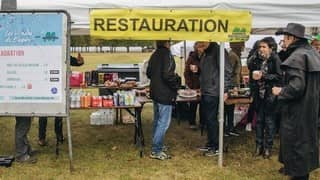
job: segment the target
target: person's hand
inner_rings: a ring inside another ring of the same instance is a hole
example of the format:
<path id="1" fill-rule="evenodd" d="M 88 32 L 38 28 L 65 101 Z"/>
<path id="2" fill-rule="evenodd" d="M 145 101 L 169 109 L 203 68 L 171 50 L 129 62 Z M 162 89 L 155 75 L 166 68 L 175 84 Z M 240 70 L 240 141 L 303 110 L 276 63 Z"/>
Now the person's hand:
<path id="1" fill-rule="evenodd" d="M 282 89 L 281 87 L 273 87 L 272 90 L 272 94 L 276 96 L 279 96 Z"/>
<path id="2" fill-rule="evenodd" d="M 228 93 L 224 93 L 224 98 L 223 96 L 224 100 L 225 102 L 228 98 Z"/>
<path id="3" fill-rule="evenodd" d="M 190 67 L 190 71 L 194 73 L 197 73 L 198 71 L 198 67 L 195 65 L 191 64 Z"/>
<path id="4" fill-rule="evenodd" d="M 252 78 L 255 80 L 260 80 L 262 77 L 262 71 L 253 71 L 253 73 L 251 74 L 253 74 Z"/>

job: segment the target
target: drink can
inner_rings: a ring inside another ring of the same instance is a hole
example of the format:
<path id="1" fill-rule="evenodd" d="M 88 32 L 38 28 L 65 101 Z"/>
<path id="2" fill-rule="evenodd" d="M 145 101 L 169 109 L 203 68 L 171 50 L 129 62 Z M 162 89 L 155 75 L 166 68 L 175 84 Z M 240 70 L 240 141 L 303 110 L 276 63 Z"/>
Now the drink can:
<path id="1" fill-rule="evenodd" d="M 98 84 L 104 84 L 105 80 L 104 82 L 104 73 L 98 73 Z"/>

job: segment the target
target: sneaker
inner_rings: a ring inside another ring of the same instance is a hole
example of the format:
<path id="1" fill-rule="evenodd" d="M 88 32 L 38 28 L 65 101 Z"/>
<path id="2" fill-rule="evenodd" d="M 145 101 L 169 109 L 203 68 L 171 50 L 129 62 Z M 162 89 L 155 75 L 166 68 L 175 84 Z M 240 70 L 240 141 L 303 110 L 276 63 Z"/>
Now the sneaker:
<path id="1" fill-rule="evenodd" d="M 211 149 L 213 148 L 209 146 L 205 146 L 203 147 L 199 147 L 198 150 L 201 151 L 205 152 L 210 150 Z"/>
<path id="2" fill-rule="evenodd" d="M 251 123 L 247 123 L 246 128 L 245 127 L 246 131 L 252 131 L 252 124 Z"/>
<path id="3" fill-rule="evenodd" d="M 230 136 L 229 133 L 224 133 L 224 137 L 229 137 Z"/>
<path id="4" fill-rule="evenodd" d="M 45 139 L 42 139 L 38 140 L 38 145 L 41 146 L 47 146 L 48 144 L 46 140 Z"/>
<path id="5" fill-rule="evenodd" d="M 27 153 L 31 156 L 35 156 L 40 152 L 38 150 L 32 150 Z"/>
<path id="6" fill-rule="evenodd" d="M 277 171 L 281 174 L 287 176 L 288 174 L 286 172 L 284 167 L 282 167 Z"/>
<path id="7" fill-rule="evenodd" d="M 16 158 L 16 161 L 19 163 L 27 163 L 32 164 L 37 162 L 37 158 L 33 157 L 29 155 L 25 155 L 19 158 Z"/>
<path id="8" fill-rule="evenodd" d="M 164 145 L 163 144 L 162 151 L 165 152 L 169 151 L 169 146 Z"/>
<path id="9" fill-rule="evenodd" d="M 204 156 L 210 157 L 219 155 L 219 151 L 217 150 L 212 149 L 208 150 L 208 151 L 204 153 Z"/>
<path id="10" fill-rule="evenodd" d="M 57 142 L 61 144 L 63 144 L 63 143 L 65 139 L 63 136 L 59 136 L 61 137 L 57 137 Z"/>
<path id="11" fill-rule="evenodd" d="M 232 136 L 236 136 L 237 137 L 241 135 L 237 132 L 233 130 L 234 131 L 230 131 L 228 134 Z"/>
<path id="12" fill-rule="evenodd" d="M 154 159 L 163 160 L 171 159 L 171 156 L 167 154 L 164 152 L 162 152 L 158 153 L 152 152 L 150 156 L 150 158 Z"/>
<path id="13" fill-rule="evenodd" d="M 197 130 L 197 126 L 195 125 L 191 125 L 188 127 L 192 130 Z"/>

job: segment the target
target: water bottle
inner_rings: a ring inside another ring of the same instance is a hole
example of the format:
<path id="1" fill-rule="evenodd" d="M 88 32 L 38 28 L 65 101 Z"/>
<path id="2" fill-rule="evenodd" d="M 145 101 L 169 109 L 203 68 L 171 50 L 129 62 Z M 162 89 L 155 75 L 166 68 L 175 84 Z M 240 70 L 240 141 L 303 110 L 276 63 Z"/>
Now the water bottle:
<path id="1" fill-rule="evenodd" d="M 118 106 L 118 93 L 114 92 L 116 93 L 113 93 L 113 102 L 114 106 Z"/>
<path id="2" fill-rule="evenodd" d="M 80 108 L 81 95 L 81 91 L 79 90 L 76 94 L 76 106 L 74 107 L 79 108 Z"/>
<path id="3" fill-rule="evenodd" d="M 76 106 L 76 102 L 75 91 L 73 90 L 71 91 L 70 92 L 70 99 L 71 103 L 70 101 L 70 106 L 71 108 L 75 108 Z"/>

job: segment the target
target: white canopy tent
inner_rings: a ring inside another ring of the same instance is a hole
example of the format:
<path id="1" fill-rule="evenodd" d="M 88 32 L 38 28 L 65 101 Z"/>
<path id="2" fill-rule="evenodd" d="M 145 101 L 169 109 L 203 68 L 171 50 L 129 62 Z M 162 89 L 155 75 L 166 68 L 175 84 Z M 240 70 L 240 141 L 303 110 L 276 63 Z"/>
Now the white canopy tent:
<path id="1" fill-rule="evenodd" d="M 110 0 L 30 0 L 17 0 L 17 9 L 21 10 L 44 9 L 60 9 L 67 10 L 71 15 L 72 21 L 74 22 L 72 26 L 72 34 L 89 34 L 89 11 L 93 8 L 195 8 L 218 9 L 228 9 L 232 10 L 236 9 L 247 10 L 251 11 L 253 15 L 253 28 L 259 28 L 259 31 L 271 28 L 285 27 L 288 22 L 294 22 L 303 24 L 307 27 L 319 27 L 320 23 L 320 0 L 306 0 L 302 1 L 298 0 L 285 1 L 273 0 L 256 1 L 248 0 L 197 0 L 198 1 L 190 0 L 186 0 L 182 1 L 178 0 L 116 0 L 118 1 Z"/>
<path id="2" fill-rule="evenodd" d="M 72 29 L 72 34 L 89 34 L 89 10 L 95 8 L 176 8 L 174 9 L 181 8 L 185 9 L 190 8 L 196 8 L 234 10 L 247 10 L 251 12 L 253 16 L 253 20 L 252 27 L 261 29 L 285 27 L 288 22 L 294 22 L 303 24 L 308 27 L 318 27 L 320 23 L 320 0 L 306 0 L 304 1 L 292 0 L 288 2 L 279 2 L 279 0 L 266 0 L 262 2 L 254 2 L 251 0 L 199 0 L 184 0 L 183 3 L 179 0 L 119 0 L 115 1 L 107 0 L 76 0 L 17 0 L 17 10 L 35 10 L 60 9 L 68 11 L 71 15 L 71 18 L 73 22 Z M 221 152 L 219 156 L 219 166 L 222 167 L 223 120 L 223 103 L 219 104 L 219 122 L 220 126 L 219 135 L 219 151 Z M 220 96 L 219 101 L 223 102 L 224 71 L 220 71 Z M 220 69 L 224 69 L 224 56 L 220 56 Z M 220 48 L 220 54 L 224 54 L 224 43 L 221 43 Z"/>

